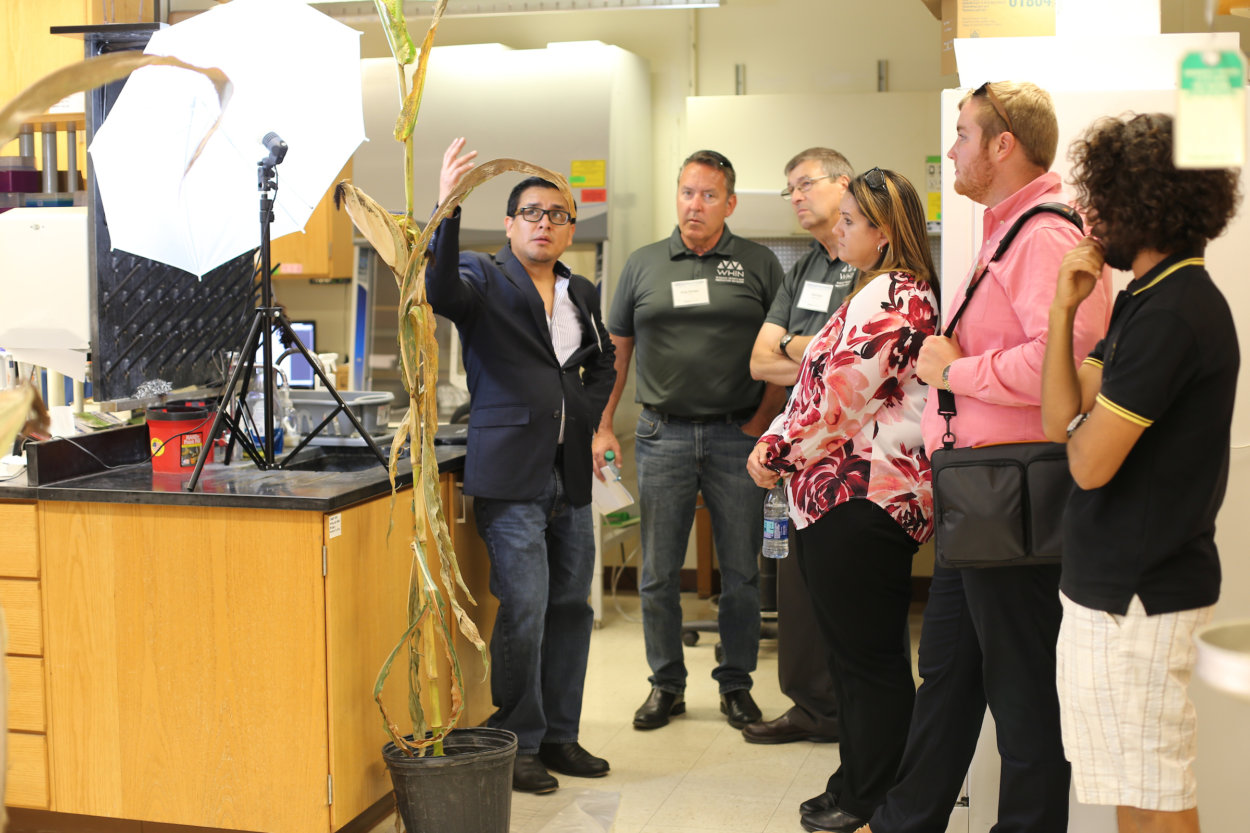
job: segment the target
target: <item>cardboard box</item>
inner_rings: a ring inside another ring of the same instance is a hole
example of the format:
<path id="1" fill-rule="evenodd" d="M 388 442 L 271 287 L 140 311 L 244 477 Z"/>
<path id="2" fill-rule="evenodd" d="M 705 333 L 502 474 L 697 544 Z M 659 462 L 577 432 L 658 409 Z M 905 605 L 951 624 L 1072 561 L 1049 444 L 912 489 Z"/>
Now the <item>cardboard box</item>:
<path id="1" fill-rule="evenodd" d="M 1057 0 L 942 0 L 941 72 L 945 75 L 957 72 L 953 42 L 954 38 L 971 38 L 1035 36 L 1053 36 L 1055 32 L 1055 7 Z M 985 79 L 992 81 L 1005 79 Z"/>

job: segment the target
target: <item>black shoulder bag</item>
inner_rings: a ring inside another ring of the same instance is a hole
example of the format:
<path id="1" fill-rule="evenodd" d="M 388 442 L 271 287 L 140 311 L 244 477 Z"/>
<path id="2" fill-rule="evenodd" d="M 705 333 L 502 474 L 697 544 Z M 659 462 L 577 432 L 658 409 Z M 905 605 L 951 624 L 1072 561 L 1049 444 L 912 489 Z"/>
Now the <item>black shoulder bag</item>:
<path id="1" fill-rule="evenodd" d="M 931 459 L 934 496 L 936 561 L 942 566 L 952 568 L 1054 564 L 1060 562 L 1063 512 L 1073 485 L 1064 444 L 1045 442 L 1008 443 L 956 449 L 951 420 L 956 415 L 955 398 L 951 391 L 938 388 L 939 409 L 947 424 L 942 447 L 934 451 Z M 971 297 L 991 264 L 1004 254 L 1025 221 L 1037 213 L 1056 213 L 1084 230 L 1079 214 L 1061 203 L 1045 203 L 1032 207 L 1019 217 L 1000 242 L 994 254 L 970 283 L 965 299 L 948 324 L 943 335 L 951 336 Z"/>

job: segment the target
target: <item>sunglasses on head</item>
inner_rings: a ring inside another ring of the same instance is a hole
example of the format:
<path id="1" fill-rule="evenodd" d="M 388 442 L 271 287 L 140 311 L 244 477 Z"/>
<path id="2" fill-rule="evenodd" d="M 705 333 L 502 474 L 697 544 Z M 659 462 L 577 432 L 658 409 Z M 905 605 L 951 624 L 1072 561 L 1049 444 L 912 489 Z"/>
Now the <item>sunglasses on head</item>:
<path id="1" fill-rule="evenodd" d="M 985 82 L 972 93 L 973 97 L 986 97 L 995 111 L 1007 127 L 1008 132 L 1014 133 L 1014 128 L 1010 118 L 1005 108 L 995 94 L 990 85 L 991 82 Z"/>

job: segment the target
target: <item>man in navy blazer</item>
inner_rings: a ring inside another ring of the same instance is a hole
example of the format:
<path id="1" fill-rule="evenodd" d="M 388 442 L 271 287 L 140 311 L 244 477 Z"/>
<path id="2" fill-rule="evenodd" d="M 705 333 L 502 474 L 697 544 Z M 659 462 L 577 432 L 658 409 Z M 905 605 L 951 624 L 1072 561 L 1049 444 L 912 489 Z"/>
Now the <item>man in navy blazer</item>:
<path id="1" fill-rule="evenodd" d="M 513 789 L 541 793 L 555 791 L 559 782 L 547 770 L 588 778 L 607 775 L 609 763 L 588 753 L 577 741 L 593 613 L 588 601 L 594 566 L 593 520 L 591 507 L 592 437 L 615 381 L 614 349 L 602 321 L 597 287 L 558 261 L 574 237 L 575 211 L 552 182 L 533 176 L 516 185 L 509 198 L 504 224 L 509 243 L 492 256 L 459 250 L 459 209 L 442 223 L 431 244 L 433 256 L 426 273 L 427 296 L 435 312 L 453 321 L 459 331 L 471 400 L 464 492 L 474 497 L 475 517 L 491 561 L 491 590 L 501 603 L 491 639 L 493 714 L 487 723 L 518 735 Z M 440 205 L 471 167 L 477 151 L 460 154 L 466 141 L 460 137 L 446 150 L 440 175 Z"/>

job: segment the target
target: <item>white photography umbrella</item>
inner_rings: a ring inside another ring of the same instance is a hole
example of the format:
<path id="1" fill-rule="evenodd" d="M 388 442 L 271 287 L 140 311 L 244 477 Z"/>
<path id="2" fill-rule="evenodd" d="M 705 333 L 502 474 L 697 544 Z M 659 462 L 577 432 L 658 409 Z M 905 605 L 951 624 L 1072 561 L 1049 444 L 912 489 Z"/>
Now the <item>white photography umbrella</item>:
<path id="1" fill-rule="evenodd" d="M 234 86 L 221 124 L 190 171 L 183 175 L 202 138 L 221 112 L 213 85 L 201 74 L 168 67 L 147 67 L 133 72 L 89 147 L 113 247 L 166 263 L 200 276 L 260 243 L 257 163 L 268 155 L 261 138 L 273 131 L 285 141 L 290 149 L 278 170 L 278 184 L 271 235 L 274 239 L 301 229 L 349 157 L 364 138 L 358 32 L 298 0 L 233 0 L 152 35 L 145 53 L 171 55 L 198 66 L 222 68 Z"/>

